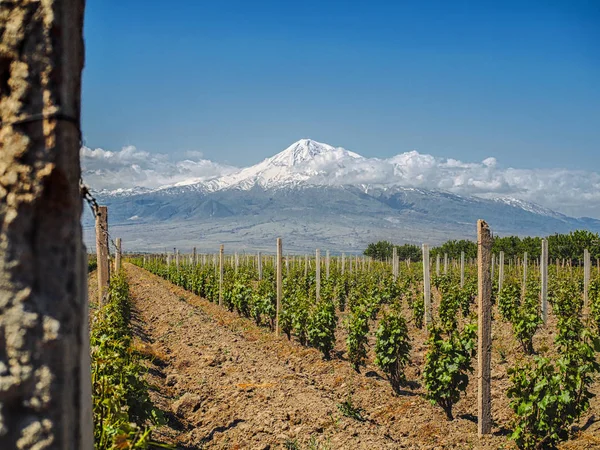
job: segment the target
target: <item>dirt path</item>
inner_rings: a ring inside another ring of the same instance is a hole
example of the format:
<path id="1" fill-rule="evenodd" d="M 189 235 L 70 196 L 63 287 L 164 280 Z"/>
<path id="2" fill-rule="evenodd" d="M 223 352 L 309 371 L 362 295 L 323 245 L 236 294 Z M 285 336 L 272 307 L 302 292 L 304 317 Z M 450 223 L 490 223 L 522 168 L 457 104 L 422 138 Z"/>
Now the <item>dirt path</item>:
<path id="1" fill-rule="evenodd" d="M 133 265 L 125 264 L 134 303 L 134 326 L 141 350 L 153 356 L 155 361 L 148 374 L 153 388 L 152 397 L 156 405 L 167 412 L 169 424 L 157 430 L 157 437 L 182 449 L 295 449 L 446 449 L 477 448 L 488 449 L 515 448 L 506 437 L 506 430 L 500 426 L 494 428 L 495 434 L 481 441 L 477 438 L 475 390 L 472 382 L 466 397 L 456 405 L 454 422 L 447 422 L 441 409 L 430 405 L 422 396 L 423 391 L 418 382 L 403 396 L 394 396 L 388 383 L 370 366 L 359 375 L 340 354 L 330 361 L 323 361 L 319 352 L 275 336 L 234 313 L 230 313 Z M 354 405 L 363 409 L 364 422 L 344 416 L 338 407 L 350 394 Z M 415 343 L 414 356 L 415 365 L 409 368 L 408 379 L 418 381 L 424 347 Z M 508 414 L 504 392 L 498 392 L 493 396 L 503 404 L 498 419 L 503 424 Z M 587 448 L 597 438 L 588 434 L 587 445 L 568 448 Z M 344 345 L 340 336 L 337 348 Z"/>

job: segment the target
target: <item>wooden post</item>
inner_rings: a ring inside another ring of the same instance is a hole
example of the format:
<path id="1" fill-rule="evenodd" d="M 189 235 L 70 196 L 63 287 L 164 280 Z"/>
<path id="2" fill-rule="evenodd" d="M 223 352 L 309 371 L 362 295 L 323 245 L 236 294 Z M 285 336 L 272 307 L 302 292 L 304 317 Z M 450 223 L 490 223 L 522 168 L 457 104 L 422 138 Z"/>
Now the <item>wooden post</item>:
<path id="1" fill-rule="evenodd" d="M 320 283 L 321 279 L 320 274 L 320 265 L 321 267 L 320 260 L 320 250 L 316 248 L 315 256 L 316 278 L 316 300 L 319 301 L 320 299 Z"/>
<path id="2" fill-rule="evenodd" d="M 422 244 L 423 262 L 423 268 L 424 290 L 424 300 L 425 318 L 425 322 L 426 326 L 430 325 L 432 321 L 431 300 L 430 284 L 429 257 L 429 248 L 428 244 Z"/>
<path id="3" fill-rule="evenodd" d="M 589 287 L 591 271 L 591 263 L 590 254 L 588 249 L 584 249 L 584 309 L 588 307 Z"/>
<path id="4" fill-rule="evenodd" d="M 342 253 L 341 258 L 341 274 L 343 275 L 345 272 L 345 253 Z"/>
<path id="5" fill-rule="evenodd" d="M 328 280 L 330 276 L 330 253 L 328 249 L 326 252 L 326 279 Z"/>
<path id="6" fill-rule="evenodd" d="M 239 261 L 239 256 L 237 252 L 235 252 L 234 255 L 235 272 L 236 274 L 238 273 Z"/>
<path id="7" fill-rule="evenodd" d="M 97 263 L 98 289 L 98 298 L 99 304 L 103 304 L 106 299 L 106 295 L 108 291 L 110 277 L 108 256 L 109 252 L 109 246 L 107 208 L 106 206 L 99 206 L 96 210 L 96 241 Z"/>
<path id="8" fill-rule="evenodd" d="M 436 276 L 440 277 L 440 263 L 441 255 L 438 253 L 436 257 Z"/>
<path id="9" fill-rule="evenodd" d="M 398 277 L 398 263 L 397 248 L 394 244 L 393 248 L 392 259 L 392 264 L 393 280 L 396 281 Z"/>
<path id="10" fill-rule="evenodd" d="M 495 264 L 496 258 L 492 253 L 491 260 L 491 277 L 492 283 L 493 283 L 495 272 Z"/>
<path id="11" fill-rule="evenodd" d="M 180 264 L 180 252 L 177 248 L 176 253 L 176 263 L 177 269 L 179 272 Z"/>
<path id="12" fill-rule="evenodd" d="M 219 258 L 219 306 L 222 306 L 223 302 L 223 293 L 224 271 L 224 245 L 222 244 L 220 245 Z"/>
<path id="13" fill-rule="evenodd" d="M 82 36 L 84 0 L 67 0 L 27 1 L 0 1 L 0 205 L 0 406 L 0 449 L 92 450 L 93 442 L 87 280 L 87 257 L 80 223 L 83 203 L 80 188 L 80 147 L 81 74 L 84 56 L 84 45 Z M 105 275 L 98 288 L 103 291 L 108 280 L 108 246 L 102 243 L 102 257 L 106 256 L 106 263 L 98 259 L 98 271 Z"/>
<path id="14" fill-rule="evenodd" d="M 447 275 L 448 273 L 448 255 L 446 252 L 444 255 L 444 275 Z"/>
<path id="15" fill-rule="evenodd" d="M 547 305 L 548 295 L 548 243 L 547 239 L 542 239 L 542 244 L 540 264 L 541 288 L 541 313 L 543 322 L 546 323 L 547 319 L 548 309 L 548 303 Z"/>
<path id="16" fill-rule="evenodd" d="M 500 251 L 499 258 L 499 268 L 498 289 L 498 293 L 500 293 L 502 289 L 503 285 L 504 275 L 504 251 Z"/>
<path id="17" fill-rule="evenodd" d="M 257 264 L 259 281 L 262 280 L 263 276 L 262 261 L 262 255 L 260 251 L 259 251 L 257 255 Z"/>
<path id="18" fill-rule="evenodd" d="M 525 296 L 526 290 L 527 276 L 527 272 L 528 256 L 527 252 L 524 252 L 523 263 L 523 271 L 522 292 L 522 298 L 526 297 Z"/>
<path id="19" fill-rule="evenodd" d="M 283 287 L 282 274 L 282 239 L 277 237 L 277 257 L 276 279 L 277 287 L 276 285 L 277 293 L 276 316 L 276 335 L 279 336 L 280 334 L 279 318 L 281 309 Z"/>
<path id="20" fill-rule="evenodd" d="M 491 433 L 492 420 L 491 413 L 491 349 L 492 345 L 491 334 L 491 278 L 490 273 L 492 245 L 493 241 L 489 227 L 485 221 L 479 219 L 477 224 L 478 244 L 478 436 L 482 436 Z"/>
<path id="21" fill-rule="evenodd" d="M 464 252 L 465 251 L 461 252 L 460 265 L 460 287 L 463 288 L 464 286 L 464 280 L 465 260 L 465 254 Z"/>
<path id="22" fill-rule="evenodd" d="M 116 242 L 115 263 L 115 270 L 117 273 L 121 270 L 122 262 L 121 263 L 122 257 L 122 242 L 121 238 L 116 238 Z"/>
<path id="23" fill-rule="evenodd" d="M 308 256 L 309 255 L 305 254 L 305 259 L 304 276 L 307 277 L 308 275 L 308 262 L 309 264 Z"/>

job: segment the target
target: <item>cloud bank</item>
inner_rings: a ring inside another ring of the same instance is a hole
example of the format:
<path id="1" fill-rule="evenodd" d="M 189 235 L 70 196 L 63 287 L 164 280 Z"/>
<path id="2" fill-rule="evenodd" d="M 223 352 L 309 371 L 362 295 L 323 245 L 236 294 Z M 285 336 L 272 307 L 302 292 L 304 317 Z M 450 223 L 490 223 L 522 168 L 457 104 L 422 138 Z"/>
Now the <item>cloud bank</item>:
<path id="1" fill-rule="evenodd" d="M 186 157 L 191 158 L 178 161 L 171 161 L 168 155 L 143 151 L 133 146 L 127 146 L 115 152 L 98 148 L 94 149 L 83 147 L 81 151 L 83 178 L 95 191 L 106 190 L 129 189 L 137 187 L 152 189 L 180 183 L 185 184 L 205 181 L 234 172 L 236 168 L 207 160 L 201 158 L 202 154 L 198 152 L 187 152 Z"/>
<path id="2" fill-rule="evenodd" d="M 529 169 L 505 168 L 492 156 L 480 162 L 465 162 L 450 158 L 441 158 L 411 150 L 387 159 L 354 157 L 332 152 L 322 154 L 300 165 L 287 168 L 291 177 L 297 176 L 318 184 L 359 184 L 392 185 L 430 189 L 440 189 L 463 195 L 474 195 L 487 198 L 508 197 L 529 201 L 568 215 L 600 218 L 600 174 L 590 171 L 558 169 Z M 93 150 L 85 147 L 81 150 L 84 180 L 96 190 L 106 189 L 111 190 L 139 187 L 152 188 L 176 184 L 189 184 L 217 179 L 239 178 L 229 176 L 240 169 L 203 159 L 201 154 L 193 152 L 186 154 L 189 159 L 173 161 L 165 154 L 148 153 L 130 146 L 116 152 L 99 149 Z"/>

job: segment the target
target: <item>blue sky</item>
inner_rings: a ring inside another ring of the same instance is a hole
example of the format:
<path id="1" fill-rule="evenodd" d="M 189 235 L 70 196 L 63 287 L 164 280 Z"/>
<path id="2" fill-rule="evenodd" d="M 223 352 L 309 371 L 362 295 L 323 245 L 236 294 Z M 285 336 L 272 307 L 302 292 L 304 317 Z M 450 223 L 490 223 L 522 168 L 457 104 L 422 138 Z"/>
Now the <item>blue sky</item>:
<path id="1" fill-rule="evenodd" d="M 366 1 L 204 1 L 104 0 L 87 3 L 85 23 L 86 55 L 83 94 L 83 124 L 86 146 L 115 150 L 131 144 L 145 151 L 169 154 L 173 157 L 197 150 L 209 159 L 238 166 L 253 164 L 305 136 L 369 156 L 386 157 L 411 150 L 442 157 L 478 162 L 493 155 L 503 167 L 536 168 L 559 167 L 600 171 L 600 1 L 485 2 L 447 1 L 400 2 Z"/>

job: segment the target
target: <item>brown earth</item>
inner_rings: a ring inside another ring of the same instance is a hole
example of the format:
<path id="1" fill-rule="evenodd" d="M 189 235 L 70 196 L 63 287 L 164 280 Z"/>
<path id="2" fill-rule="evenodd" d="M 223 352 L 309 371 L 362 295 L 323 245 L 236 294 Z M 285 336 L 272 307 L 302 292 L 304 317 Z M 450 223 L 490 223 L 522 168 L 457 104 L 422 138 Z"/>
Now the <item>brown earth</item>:
<path id="1" fill-rule="evenodd" d="M 372 361 L 358 374 L 345 359 L 345 334 L 340 327 L 333 359 L 325 362 L 317 350 L 303 347 L 254 324 L 131 264 L 125 264 L 134 306 L 133 324 L 139 349 L 153 358 L 147 375 L 152 388 L 151 396 L 156 405 L 166 413 L 169 425 L 156 428 L 154 435 L 158 440 L 173 444 L 180 449 L 263 449 L 296 448 L 305 449 L 507 449 L 516 447 L 508 438 L 512 415 L 505 392 L 509 385 L 506 370 L 521 353 L 508 325 L 494 328 L 494 341 L 492 382 L 494 433 L 480 440 L 477 436 L 475 375 L 471 376 L 469 388 L 454 410 L 455 421 L 447 421 L 442 410 L 425 400 L 420 374 L 424 363 L 426 333 L 413 327 L 410 331 L 413 342 L 412 365 L 406 370 L 410 386 L 403 395 L 397 396 Z M 600 449 L 600 403 L 596 397 L 589 412 L 579 425 L 585 430 L 576 432 L 573 440 L 562 446 L 566 449 Z M 349 398 L 362 411 L 364 422 L 347 417 L 340 412 L 339 405 Z M 551 324 L 536 337 L 536 349 L 552 341 Z"/>

